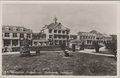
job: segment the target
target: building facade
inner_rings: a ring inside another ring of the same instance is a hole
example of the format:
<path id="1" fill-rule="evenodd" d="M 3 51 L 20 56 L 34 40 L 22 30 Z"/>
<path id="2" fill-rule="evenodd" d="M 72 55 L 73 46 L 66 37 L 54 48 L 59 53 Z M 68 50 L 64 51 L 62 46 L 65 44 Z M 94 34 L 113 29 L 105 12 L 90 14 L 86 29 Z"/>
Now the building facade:
<path id="1" fill-rule="evenodd" d="M 116 36 L 112 35 L 111 36 L 109 35 L 100 33 L 94 30 L 93 30 L 89 32 L 79 32 L 75 35 L 76 34 L 70 34 L 70 29 L 65 27 L 66 26 L 64 26 L 59 22 L 57 22 L 57 18 L 55 18 L 53 23 L 48 24 L 50 25 L 45 25 L 39 33 L 33 33 L 31 29 L 23 28 L 25 27 L 13 26 L 3 25 L 2 30 L 2 40 L 3 46 L 2 44 L 3 49 L 12 48 L 13 50 L 13 48 L 22 46 L 22 40 L 25 38 L 29 39 L 30 41 L 31 39 L 31 46 L 35 46 L 50 45 L 58 45 L 65 44 L 66 46 L 73 47 L 71 46 L 75 45 L 79 47 L 82 44 L 84 43 L 85 45 L 89 47 L 89 46 L 93 45 L 93 41 L 97 41 L 96 40 L 100 43 L 105 43 L 106 41 L 106 43 L 110 41 L 114 38 L 116 38 Z"/>
<path id="2" fill-rule="evenodd" d="M 48 45 L 48 40 L 46 38 L 46 34 L 42 32 L 38 33 L 33 33 L 33 37 L 32 46 L 41 46 Z"/>
<path id="3" fill-rule="evenodd" d="M 112 40 L 112 37 L 111 36 L 104 33 L 97 32 L 96 30 L 92 30 L 91 32 L 90 30 L 90 33 L 96 34 L 96 40 L 100 43 L 106 43 Z"/>
<path id="4" fill-rule="evenodd" d="M 99 44 L 102 45 L 107 42 L 111 41 L 112 39 L 112 37 L 110 35 L 104 34 L 101 33 L 96 31 L 97 30 L 93 30 L 89 32 L 78 32 L 78 36 L 79 38 L 78 39 L 84 42 L 86 46 L 87 44 L 88 48 L 89 46 L 93 45 L 93 41 L 98 41 Z"/>
<path id="5" fill-rule="evenodd" d="M 92 42 L 96 40 L 96 34 L 91 33 L 87 32 L 78 32 L 78 39 L 85 43 L 87 45 L 92 45 L 94 43 Z"/>
<path id="6" fill-rule="evenodd" d="M 32 30 L 22 27 L 14 26 L 3 25 L 2 28 L 2 41 L 3 45 L 2 43 L 3 50 L 5 48 L 9 48 L 9 47 L 13 48 L 16 47 L 20 47 L 22 44 L 21 40 L 23 40 L 23 38 L 28 38 L 30 41 L 32 38 Z"/>
<path id="7" fill-rule="evenodd" d="M 57 22 L 57 18 L 55 18 L 53 23 L 48 24 L 50 25 L 46 25 L 42 28 L 41 32 L 46 33 L 46 40 L 50 41 L 49 42 L 49 45 L 53 45 L 66 44 L 67 46 L 67 42 L 69 38 L 69 35 L 70 29 L 69 29 L 65 27 L 59 22 Z"/>

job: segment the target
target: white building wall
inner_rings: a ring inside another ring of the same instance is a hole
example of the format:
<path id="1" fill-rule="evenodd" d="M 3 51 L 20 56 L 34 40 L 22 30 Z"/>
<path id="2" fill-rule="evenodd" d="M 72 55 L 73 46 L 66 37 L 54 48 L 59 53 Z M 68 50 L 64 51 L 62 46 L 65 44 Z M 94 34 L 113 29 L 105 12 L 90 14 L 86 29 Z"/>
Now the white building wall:
<path id="1" fill-rule="evenodd" d="M 45 28 L 44 33 L 46 33 L 46 41 L 49 37 L 49 31 L 50 30 L 46 29 Z"/>

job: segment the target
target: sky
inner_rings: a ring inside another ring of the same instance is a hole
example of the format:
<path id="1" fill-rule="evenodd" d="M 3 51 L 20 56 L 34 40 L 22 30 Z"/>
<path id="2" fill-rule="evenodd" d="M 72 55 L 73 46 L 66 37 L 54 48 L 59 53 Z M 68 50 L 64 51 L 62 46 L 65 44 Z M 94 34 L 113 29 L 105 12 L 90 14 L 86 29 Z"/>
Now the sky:
<path id="1" fill-rule="evenodd" d="M 2 24 L 5 25 L 23 26 L 27 28 L 28 28 L 32 29 L 35 33 L 40 31 L 42 27 L 46 26 L 44 25 L 48 25 L 53 22 L 54 22 L 54 17 L 57 17 L 59 23 L 60 22 L 61 22 L 63 26 L 64 26 L 71 29 L 71 33 L 76 34 L 78 33 L 76 32 L 88 32 L 92 30 L 96 30 L 102 33 L 111 34 L 116 34 L 117 32 L 117 10 L 116 5 L 112 4 L 3 4 L 2 11 Z"/>

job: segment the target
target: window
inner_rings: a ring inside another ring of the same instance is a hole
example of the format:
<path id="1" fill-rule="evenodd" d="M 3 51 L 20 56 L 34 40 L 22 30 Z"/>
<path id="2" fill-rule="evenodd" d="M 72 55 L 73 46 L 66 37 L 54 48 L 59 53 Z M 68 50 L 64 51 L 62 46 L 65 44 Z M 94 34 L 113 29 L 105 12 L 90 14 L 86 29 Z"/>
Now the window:
<path id="1" fill-rule="evenodd" d="M 37 42 L 34 42 L 34 45 L 37 45 Z"/>
<path id="2" fill-rule="evenodd" d="M 12 30 L 12 28 L 9 28 L 9 30 Z"/>
<path id="3" fill-rule="evenodd" d="M 5 27 L 5 30 L 9 30 L 9 27 Z"/>
<path id="4" fill-rule="evenodd" d="M 26 31 L 24 28 L 23 31 Z"/>
<path id="5" fill-rule="evenodd" d="M 64 33 L 65 33 L 65 31 L 61 32 Z"/>
<path id="6" fill-rule="evenodd" d="M 18 27 L 16 30 L 17 31 L 19 31 Z"/>
<path id="7" fill-rule="evenodd" d="M 15 28 L 14 26 L 13 31 L 16 31 L 16 27 Z"/>
<path id="8" fill-rule="evenodd" d="M 9 33 L 5 33 L 5 37 L 9 37 Z"/>
<path id="9" fill-rule="evenodd" d="M 82 37 L 81 35 L 79 39 L 82 39 Z"/>
<path id="10" fill-rule="evenodd" d="M 58 33 L 61 33 L 61 30 L 59 30 Z"/>
<path id="11" fill-rule="evenodd" d="M 57 33 L 57 30 L 54 30 L 54 33 Z"/>
<path id="12" fill-rule="evenodd" d="M 29 34 L 27 34 L 27 38 L 31 38 L 31 35 Z"/>
<path id="13" fill-rule="evenodd" d="M 22 32 L 20 35 L 20 38 L 24 38 L 24 34 Z"/>
<path id="14" fill-rule="evenodd" d="M 88 39 L 91 39 L 91 36 L 88 36 Z"/>
<path id="15" fill-rule="evenodd" d="M 17 33 L 13 33 L 13 37 L 17 37 Z"/>
<path id="16" fill-rule="evenodd" d="M 85 39 L 84 36 L 81 38 Z"/>
<path id="17" fill-rule="evenodd" d="M 52 38 L 52 35 L 49 35 L 49 38 Z"/>
<path id="18" fill-rule="evenodd" d="M 63 36 L 63 39 L 65 39 L 65 36 Z"/>
<path id="19" fill-rule="evenodd" d="M 62 36 L 58 36 L 59 40 L 61 37 Z"/>
<path id="20" fill-rule="evenodd" d="M 54 37 L 55 38 L 57 38 L 56 34 Z"/>
<path id="21" fill-rule="evenodd" d="M 49 33 L 52 33 L 52 29 L 49 29 Z"/>
<path id="22" fill-rule="evenodd" d="M 18 44 L 18 40 L 12 40 L 12 44 L 13 46 L 17 46 Z"/>
<path id="23" fill-rule="evenodd" d="M 23 31 L 23 28 L 20 28 L 20 31 Z"/>

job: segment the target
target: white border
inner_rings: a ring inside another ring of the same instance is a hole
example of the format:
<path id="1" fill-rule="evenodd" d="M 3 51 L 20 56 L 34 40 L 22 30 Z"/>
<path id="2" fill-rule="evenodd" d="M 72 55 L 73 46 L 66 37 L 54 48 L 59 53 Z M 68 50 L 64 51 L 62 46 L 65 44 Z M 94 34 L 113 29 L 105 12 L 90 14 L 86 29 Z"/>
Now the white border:
<path id="1" fill-rule="evenodd" d="M 22 4 L 20 3 L 25 4 L 32 4 L 30 3 L 35 4 L 119 4 L 120 2 L 120 1 L 1 1 L 2 4 L 8 4 L 6 3 L 11 4 Z"/>
<path id="2" fill-rule="evenodd" d="M 119 19 L 120 15 L 120 1 L 1 1 L 0 6 L 0 26 L 1 24 L 0 28 L 1 29 L 0 38 L 0 43 L 2 43 L 2 37 L 1 39 L 2 35 L 2 33 L 1 35 L 2 31 L 1 32 L 2 29 L 1 28 L 2 26 L 2 5 L 5 4 L 116 4 L 117 6 L 117 12 L 118 10 L 117 14 L 117 18 L 118 16 L 117 21 L 117 30 L 116 28 L 117 32 L 118 38 L 117 36 L 118 42 L 118 51 L 116 51 L 119 52 L 120 51 L 119 47 L 120 31 L 119 33 L 120 25 L 120 17 Z M 31 78 L 35 78 L 33 77 L 40 78 L 64 78 L 62 77 L 67 78 L 69 77 L 70 78 L 76 77 L 74 78 L 102 78 L 100 77 L 105 78 L 120 78 L 120 74 L 118 73 L 120 73 L 119 69 L 120 65 L 119 66 L 120 61 L 119 58 L 120 60 L 119 54 L 120 53 L 118 53 L 117 64 L 117 76 L 59 76 L 55 75 L 57 76 L 47 75 L 49 76 L 45 75 L 38 75 L 34 76 L 36 75 L 32 76 L 34 75 L 30 76 L 22 75 L 17 76 L 19 75 L 15 76 L 16 75 L 12 76 L 2 76 L 2 48 L 0 54 L 1 55 L 0 62 L 1 66 L 0 64 L 0 70 L 1 74 L 0 72 L 0 77 L 5 78 L 14 78 L 12 77 L 17 78 L 22 78 L 20 77 L 29 78 L 27 77 Z M 2 46 L 3 45 L 0 45 L 0 49 Z"/>

